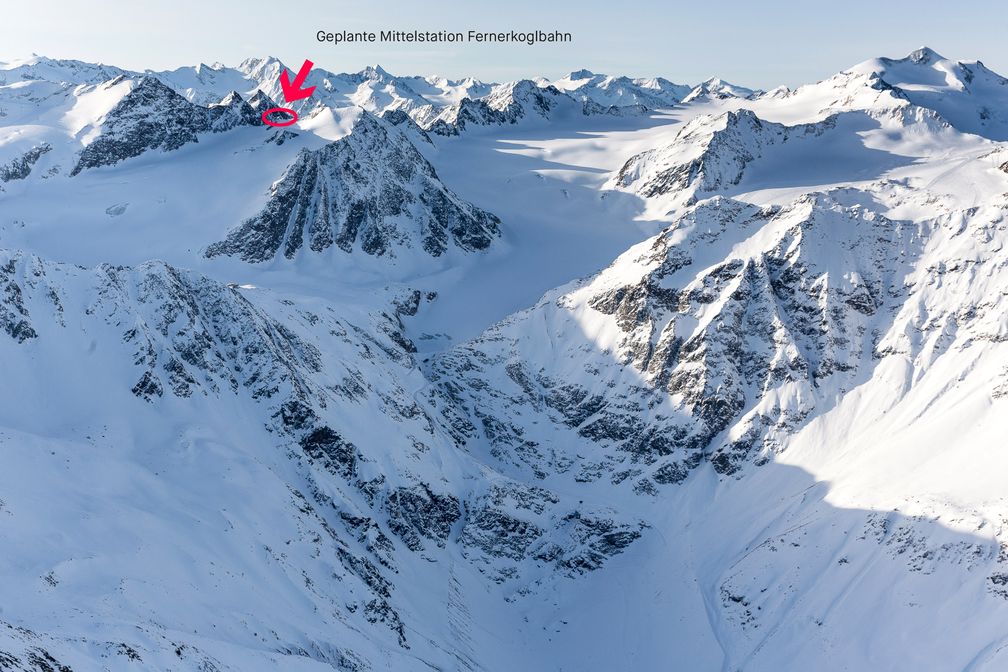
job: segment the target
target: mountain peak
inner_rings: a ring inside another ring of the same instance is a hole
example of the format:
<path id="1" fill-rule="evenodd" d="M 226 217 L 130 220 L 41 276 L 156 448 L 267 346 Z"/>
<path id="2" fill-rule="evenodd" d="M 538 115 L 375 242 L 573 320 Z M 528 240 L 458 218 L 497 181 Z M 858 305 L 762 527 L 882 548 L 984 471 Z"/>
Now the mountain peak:
<path id="1" fill-rule="evenodd" d="M 158 78 L 151 74 L 144 74 L 137 82 L 132 92 L 135 95 L 148 94 L 146 95 L 169 96 L 172 94 L 179 95 Z"/>
<path id="2" fill-rule="evenodd" d="M 222 98 L 216 105 L 228 106 L 241 103 L 243 100 L 239 93 L 234 90 L 232 90 Z"/>
<path id="3" fill-rule="evenodd" d="M 212 71 L 220 69 L 220 68 L 209 65 L 203 62 L 201 62 L 192 69 L 198 74 L 202 74 L 206 71 Z"/>
<path id="4" fill-rule="evenodd" d="M 699 84 L 684 98 L 682 102 L 689 102 L 701 98 L 715 98 L 719 99 L 734 98 L 747 98 L 757 92 L 747 88 L 732 84 L 718 77 L 712 77 Z"/>
<path id="5" fill-rule="evenodd" d="M 368 79 L 377 80 L 392 79 L 395 77 L 389 73 L 378 64 L 371 66 L 371 64 L 358 73 Z"/>
<path id="6" fill-rule="evenodd" d="M 261 112 L 271 108 L 277 107 L 277 104 L 271 96 L 261 89 L 257 89 L 254 94 L 250 97 L 248 101 L 251 107 L 256 111 Z"/>
<path id="7" fill-rule="evenodd" d="M 268 56 L 264 57 L 250 57 L 245 59 L 238 65 L 237 70 L 243 73 L 254 77 L 260 76 L 269 69 L 273 69 L 279 71 L 286 67 L 281 60 L 273 56 Z"/>
<path id="8" fill-rule="evenodd" d="M 922 65 L 926 65 L 935 62 L 935 61 L 946 60 L 944 57 L 932 49 L 926 46 L 922 46 L 908 55 L 905 60 Z"/>

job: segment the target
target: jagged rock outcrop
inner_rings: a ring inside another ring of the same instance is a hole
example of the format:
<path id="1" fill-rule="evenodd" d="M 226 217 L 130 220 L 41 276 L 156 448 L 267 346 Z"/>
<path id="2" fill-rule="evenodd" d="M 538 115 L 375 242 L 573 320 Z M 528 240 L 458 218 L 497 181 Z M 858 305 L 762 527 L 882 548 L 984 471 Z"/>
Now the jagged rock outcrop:
<path id="1" fill-rule="evenodd" d="M 468 252 L 486 249 L 499 234 L 499 218 L 460 199 L 441 182 L 434 169 L 405 137 L 380 120 L 364 112 L 349 135 L 316 151 L 303 150 L 272 189 L 264 210 L 229 233 L 225 240 L 208 247 L 206 256 L 231 255 L 253 263 L 269 260 L 279 253 L 290 259 L 304 252 L 322 253 L 333 248 L 349 253 L 358 250 L 373 256 L 395 257 L 410 250 L 427 257 L 440 257 L 453 248 Z"/>
<path id="2" fill-rule="evenodd" d="M 860 149 L 859 134 L 877 130 L 896 135 L 912 136 L 923 133 L 940 136 L 954 131 L 948 122 L 932 110 L 914 105 L 899 97 L 889 97 L 882 106 L 865 111 L 854 110 L 832 113 L 819 121 L 789 126 L 761 119 L 751 110 L 743 109 L 716 116 L 699 116 L 684 124 L 670 143 L 632 156 L 607 183 L 606 187 L 628 191 L 666 206 L 682 208 L 714 194 L 736 195 L 731 191 L 747 182 L 763 180 L 761 187 L 787 187 L 796 181 L 801 184 L 804 178 L 792 175 L 780 178 L 779 185 L 773 182 L 773 176 L 787 172 L 774 169 L 775 163 L 786 157 L 811 161 L 817 167 L 822 156 L 827 155 L 835 145 L 841 143 L 863 153 L 868 165 L 880 159 L 866 149 Z M 898 161 L 887 156 L 875 169 L 881 172 Z M 760 159 L 769 168 L 761 172 L 749 166 Z M 831 179 L 820 171 L 818 179 Z"/>
<path id="3" fill-rule="evenodd" d="M 598 569 L 614 556 L 619 554 L 640 537 L 647 525 L 643 522 L 625 520 L 611 510 L 565 511 L 560 499 L 546 488 L 514 482 L 495 483 L 485 495 L 468 503 L 468 511 L 459 539 L 464 551 L 483 572 L 499 583 L 520 577 L 529 564 L 574 576 Z"/>
<path id="4" fill-rule="evenodd" d="M 2 291 L 0 305 L 0 325 L 6 334 L 19 343 L 37 337 L 37 333 L 33 327 L 27 306 L 25 305 L 19 270 L 15 258 L 11 257 L 0 266 L 0 287 Z"/>
<path id="5" fill-rule="evenodd" d="M 13 159 L 4 165 L 0 165 L 0 182 L 7 182 L 24 179 L 28 177 L 33 167 L 43 155 L 51 151 L 52 147 L 49 143 L 44 142 L 36 145 L 24 153 L 20 156 Z"/>
<path id="6" fill-rule="evenodd" d="M 267 110 L 279 106 L 270 96 L 260 89 L 257 89 L 255 93 L 250 97 L 248 103 L 255 113 L 261 117 L 262 113 Z"/>
<path id="7" fill-rule="evenodd" d="M 460 504 L 456 497 L 432 492 L 428 486 L 422 485 L 409 488 L 400 488 L 389 494 L 386 502 L 391 530 L 414 552 L 423 549 L 422 538 L 430 539 L 443 548 L 448 538 L 452 526 L 461 515 Z"/>
<path id="8" fill-rule="evenodd" d="M 222 132 L 240 126 L 263 126 L 261 116 L 249 102 L 244 101 L 236 91 L 232 91 L 218 103 L 210 105 L 208 109 L 211 130 L 215 132 Z"/>

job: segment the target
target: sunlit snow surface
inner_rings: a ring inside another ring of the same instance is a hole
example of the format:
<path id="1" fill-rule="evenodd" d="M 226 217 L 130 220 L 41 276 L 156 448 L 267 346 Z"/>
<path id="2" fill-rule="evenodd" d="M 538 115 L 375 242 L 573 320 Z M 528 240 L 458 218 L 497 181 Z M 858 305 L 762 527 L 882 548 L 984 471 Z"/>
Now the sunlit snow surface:
<path id="1" fill-rule="evenodd" d="M 695 87 L 577 71 L 556 82 L 544 113 L 522 86 L 392 75 L 377 67 L 351 74 L 312 73 L 318 100 L 305 102 L 295 137 L 248 125 L 68 175 L 142 76 L 112 67 L 35 58 L 0 67 L 0 227 L 0 661 L 0 669 L 371 670 L 999 670 L 1008 668 L 1008 510 L 1002 480 L 1008 371 L 1005 250 L 1008 203 L 1008 82 L 978 63 L 957 63 L 924 48 L 903 59 L 875 59 L 799 89 L 756 92 L 715 79 Z M 500 218 L 500 235 L 484 250 L 425 253 L 401 216 L 395 256 L 368 254 L 361 241 L 252 264 L 205 251 L 271 203 L 273 189 L 300 154 L 348 136 L 360 116 L 397 110 L 418 123 L 387 128 L 410 139 L 453 195 Z M 277 100 L 279 61 L 251 58 L 236 68 L 205 65 L 152 75 L 198 106 L 260 90 Z M 440 135 L 435 120 L 456 118 L 466 97 L 517 118 Z M 340 435 L 321 452 L 308 438 L 322 427 Z"/>

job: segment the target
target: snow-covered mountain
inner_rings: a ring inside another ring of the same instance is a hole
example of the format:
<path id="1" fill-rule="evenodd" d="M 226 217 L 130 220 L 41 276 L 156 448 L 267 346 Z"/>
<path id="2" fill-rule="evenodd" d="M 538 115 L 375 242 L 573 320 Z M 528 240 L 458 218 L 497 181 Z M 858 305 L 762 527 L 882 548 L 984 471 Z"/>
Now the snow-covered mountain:
<path id="1" fill-rule="evenodd" d="M 38 57 L 0 65 L 0 541 L 0 670 L 747 670 L 1000 670 L 1008 666 L 1008 506 L 1001 477 L 1008 385 L 1006 80 L 977 63 L 951 62 L 925 47 L 903 59 L 875 58 L 805 87 L 758 92 L 713 79 L 694 87 L 575 70 L 568 77 L 499 83 L 394 75 L 377 66 L 352 74 L 313 69 L 297 123 L 286 130 L 264 126 L 260 114 L 284 98 L 276 78 L 286 66 L 272 57 L 149 73 Z"/>
<path id="2" fill-rule="evenodd" d="M 318 103 L 339 107 L 354 105 L 379 113 L 387 109 L 412 108 L 432 103 L 411 89 L 409 84 L 392 76 L 379 66 L 374 66 L 357 73 L 334 73 L 316 68 L 311 71 L 306 86 L 316 86 L 316 93 L 311 100 L 297 101 L 294 105 L 295 109 L 308 109 Z M 273 57 L 246 59 L 234 69 L 220 64 L 178 68 L 171 71 L 151 73 L 192 101 L 206 105 L 219 99 L 222 92 L 232 89 L 247 95 L 253 95 L 255 91 L 261 91 L 272 98 L 282 100 L 282 91 L 278 78 L 285 68 L 296 72 L 298 67 L 292 68 Z"/>
<path id="3" fill-rule="evenodd" d="M 760 92 L 730 83 L 715 77 L 704 81 L 691 89 L 681 100 L 685 103 L 704 100 L 721 100 L 731 98 L 748 98 L 759 94 Z"/>
<path id="4" fill-rule="evenodd" d="M 346 136 L 318 150 L 303 150 L 271 189 L 270 198 L 261 212 L 229 233 L 226 239 L 209 247 L 206 255 L 234 254 L 249 262 L 269 261 L 282 250 L 283 256 L 292 259 L 304 248 L 319 254 L 335 247 L 348 254 L 358 250 L 373 256 L 396 257 L 396 248 L 416 249 L 437 258 L 453 247 L 467 252 L 486 249 L 499 234 L 499 218 L 459 199 L 440 182 L 435 171 L 406 136 L 364 111 Z"/>
<path id="5" fill-rule="evenodd" d="M 39 61 L 29 65 L 20 65 L 7 71 L 21 75 L 22 81 L 4 86 L 0 99 L 12 102 L 13 114 L 5 109 L 11 130 L 0 149 L 7 158 L 7 182 L 13 176 L 26 177 L 41 155 L 52 150 L 50 176 L 62 171 L 57 162 L 67 162 L 62 168 L 72 177 L 89 168 L 112 165 L 153 150 L 168 152 L 198 141 L 201 134 L 226 132 L 240 126 L 264 126 L 259 113 L 234 90 L 207 106 L 192 103 L 155 77 L 121 72 L 106 81 L 92 82 L 114 69 L 62 61 Z M 40 73 L 48 73 L 54 77 L 73 77 L 79 81 L 52 81 L 41 79 Z"/>
<path id="6" fill-rule="evenodd" d="M 145 76 L 137 81 L 127 83 L 128 90 L 110 111 L 98 118 L 89 134 L 90 140 L 81 152 L 78 163 L 70 172 L 71 177 L 85 169 L 114 164 L 154 149 L 171 151 L 191 142 L 197 142 L 199 133 L 228 131 L 238 126 L 263 126 L 263 121 L 252 107 L 233 91 L 217 103 L 204 107 L 193 104 L 153 77 Z M 106 86 L 112 88 L 120 86 L 119 79 L 113 79 Z"/>
<path id="7" fill-rule="evenodd" d="M 579 116 L 608 115 L 612 116 L 639 115 L 646 113 L 648 109 L 639 103 L 603 105 L 590 97 L 582 97 L 578 100 L 548 83 L 540 84 L 527 79 L 493 86 L 484 97 L 477 99 L 465 98 L 454 104 L 442 109 L 436 115 L 420 114 L 415 117 L 422 128 L 432 133 L 447 136 L 457 135 L 468 129 L 484 126 L 492 127 L 513 125 L 521 123 L 558 122 Z"/>
<path id="8" fill-rule="evenodd" d="M 69 59 L 51 59 L 35 55 L 31 57 L 5 63 L 3 70 L 3 85 L 13 85 L 20 82 L 44 82 L 51 85 L 82 84 L 97 84 L 128 73 L 126 71 L 114 66 L 95 64 Z"/>
<path id="9" fill-rule="evenodd" d="M 874 72 L 914 104 L 934 110 L 962 131 L 984 136 L 997 140 L 1008 140 L 1008 79 L 991 71 L 979 61 L 969 63 L 952 61 L 927 48 L 922 48 L 901 59 L 880 58 L 867 61 L 851 69 L 856 73 Z"/>
<path id="10" fill-rule="evenodd" d="M 616 77 L 598 74 L 583 69 L 570 73 L 561 79 L 551 82 L 553 86 L 583 101 L 590 100 L 605 106 L 627 107 L 640 105 L 650 109 L 671 108 L 682 100 L 693 90 L 689 85 L 676 84 L 660 77 L 652 78 L 640 78 Z"/>

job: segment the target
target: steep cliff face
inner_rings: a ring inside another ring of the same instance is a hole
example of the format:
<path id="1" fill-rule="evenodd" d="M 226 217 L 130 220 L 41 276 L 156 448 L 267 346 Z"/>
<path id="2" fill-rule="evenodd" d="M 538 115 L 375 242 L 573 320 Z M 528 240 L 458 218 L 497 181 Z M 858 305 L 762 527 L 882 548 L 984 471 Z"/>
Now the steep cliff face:
<path id="1" fill-rule="evenodd" d="M 320 149 L 303 151 L 272 189 L 264 210 L 232 231 L 225 240 L 209 247 L 207 256 L 234 255 L 251 262 L 262 262 L 280 254 L 291 260 L 301 253 L 321 253 L 334 248 L 348 254 L 357 249 L 370 256 L 394 258 L 406 254 L 439 258 L 451 249 L 471 252 L 486 249 L 499 234 L 498 218 L 462 200 L 441 183 L 434 169 L 403 134 L 391 126 L 365 113 L 358 119 L 349 135 Z"/>
<path id="2" fill-rule="evenodd" d="M 83 445 L 106 456 L 107 472 L 91 476 L 89 487 L 142 477 L 142 466 L 173 422 L 165 418 L 179 411 L 207 418 L 204 431 L 183 440 L 192 450 L 228 453 L 244 442 L 253 447 L 245 474 L 257 473 L 258 497 L 288 521 L 266 532 L 260 513 L 233 519 L 226 529 L 262 549 L 266 565 L 228 560 L 227 541 L 209 542 L 197 573 L 210 572 L 178 589 L 198 603 L 201 583 L 220 572 L 229 590 L 254 591 L 252 577 L 264 571 L 280 582 L 294 581 L 303 587 L 305 606 L 338 631 L 356 622 L 404 651 L 408 646 L 389 582 L 375 566 L 392 564 L 393 542 L 377 529 L 364 534 L 373 521 L 352 516 L 354 497 L 334 500 L 335 490 L 375 476 L 371 461 L 326 424 L 334 406 L 373 399 L 390 404 L 399 393 L 381 381 L 391 370 L 409 364 L 409 355 L 398 343 L 396 317 L 378 314 L 364 329 L 326 311 L 318 315 L 266 297 L 266 307 L 245 296 L 254 292 L 224 285 L 156 261 L 137 268 L 109 266 L 87 269 L 51 263 L 30 255 L 4 253 L 4 358 L 45 357 L 54 367 L 91 348 L 77 375 L 64 374 L 64 418 L 83 412 L 89 425 L 105 428 L 79 445 L 71 440 L 54 448 L 69 455 Z M 167 547 L 150 538 L 120 555 L 110 554 L 109 537 L 138 534 L 143 506 L 165 507 L 168 492 L 154 484 L 143 498 L 121 508 L 118 522 L 104 532 L 77 537 L 70 543 L 141 582 L 156 582 L 157 573 L 186 565 L 186 553 L 172 548 L 185 534 L 187 516 L 205 519 L 218 509 L 207 488 L 224 497 L 246 498 L 210 460 L 190 472 L 178 515 L 165 517 L 156 526 Z M 107 646 L 135 652 L 136 659 L 157 665 L 177 664 L 226 667 L 195 638 L 173 636 L 171 643 L 160 637 L 164 626 L 151 623 L 144 642 Z M 322 634 L 293 640 L 273 629 L 271 649 L 322 660 L 346 660 L 350 670 L 361 663 L 351 649 Z M 47 384 L 31 377 L 31 366 L 9 371 L 23 401 L 5 400 L 9 408 L 24 408 L 21 425 L 28 431 L 5 438 L 30 446 L 39 440 L 29 400 L 42 393 Z M 28 649 L 21 661 L 30 663 L 32 655 L 79 657 L 81 648 L 102 645 L 81 640 L 71 644 L 52 633 L 23 631 L 18 637 Z M 138 587 L 98 609 L 102 613 L 140 619 L 141 604 L 159 589 Z M 56 568 L 47 579 L 67 596 L 88 588 L 72 578 L 74 557 L 66 557 L 68 573 Z M 164 478 L 179 477 L 191 467 L 170 457 L 163 467 Z M 245 427 L 228 429 L 220 413 L 244 419 Z M 104 433 L 137 432 L 119 446 Z M 357 366 L 371 359 L 379 368 L 365 375 Z M 58 600 L 36 605 L 41 611 L 58 608 Z M 115 419 L 118 413 L 129 413 L 130 420 Z M 340 349 L 346 365 L 337 364 Z M 379 488 L 372 497 L 387 497 Z"/>
<path id="3" fill-rule="evenodd" d="M 662 533 L 691 548 L 689 561 L 711 566 L 704 601 L 719 615 L 724 656 L 732 664 L 754 659 L 759 670 L 787 666 L 775 628 L 794 622 L 793 605 L 831 603 L 829 595 L 856 594 L 853 605 L 872 599 L 846 569 L 877 556 L 898 583 L 916 574 L 919 594 L 947 592 L 936 577 L 956 575 L 980 594 L 987 608 L 998 610 L 1005 565 L 1002 504 L 991 499 L 968 525 L 971 531 L 981 518 L 998 521 L 995 536 L 960 536 L 931 524 L 948 501 L 922 493 L 905 509 L 828 511 L 812 485 L 781 471 L 781 464 L 832 464 L 848 495 L 880 459 L 907 478 L 944 482 L 914 460 L 939 460 L 959 431 L 977 438 L 959 444 L 962 455 L 991 446 L 986 427 L 1003 403 L 1008 362 L 1000 287 L 1005 259 L 997 239 L 1008 231 L 1008 203 L 1003 196 L 981 207 L 956 208 L 953 201 L 888 182 L 866 191 L 844 187 L 802 196 L 785 205 L 762 207 L 716 196 L 691 206 L 657 237 L 632 249 L 598 275 L 547 294 L 538 305 L 431 359 L 429 398 L 457 442 L 514 479 L 592 495 L 605 492 L 624 514 L 681 502 L 689 513 Z M 462 539 L 493 539 L 503 557 L 518 556 L 535 547 L 537 519 L 511 520 L 488 507 Z M 776 488 L 803 495 L 779 497 L 787 512 L 764 528 L 749 513 L 777 501 Z M 955 409 L 969 406 L 979 418 L 953 430 Z M 887 217 L 896 204 L 902 211 L 939 213 L 914 220 Z M 906 661 L 898 646 L 880 655 Z M 822 642 L 800 654 L 816 660 Z M 898 457 L 882 457 L 889 445 L 899 445 Z M 665 516 L 640 517 L 649 526 Z M 856 476 L 848 463 L 860 454 Z M 944 377 L 957 370 L 952 388 Z"/>

